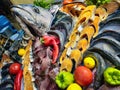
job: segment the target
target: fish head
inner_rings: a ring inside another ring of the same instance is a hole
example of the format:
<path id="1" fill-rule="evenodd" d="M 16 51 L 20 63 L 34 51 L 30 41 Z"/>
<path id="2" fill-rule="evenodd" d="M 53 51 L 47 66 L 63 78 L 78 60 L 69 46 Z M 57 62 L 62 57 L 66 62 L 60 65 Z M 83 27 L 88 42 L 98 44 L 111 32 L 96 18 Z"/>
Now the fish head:
<path id="1" fill-rule="evenodd" d="M 11 12 L 16 16 L 20 18 L 24 23 L 33 28 L 33 29 L 38 31 L 39 33 L 40 31 L 41 30 L 39 29 L 44 28 L 44 31 L 48 30 L 50 28 L 53 17 L 53 15 L 47 10 L 41 7 L 36 6 L 31 4 L 21 4 L 17 5 L 13 5 L 11 8 Z"/>

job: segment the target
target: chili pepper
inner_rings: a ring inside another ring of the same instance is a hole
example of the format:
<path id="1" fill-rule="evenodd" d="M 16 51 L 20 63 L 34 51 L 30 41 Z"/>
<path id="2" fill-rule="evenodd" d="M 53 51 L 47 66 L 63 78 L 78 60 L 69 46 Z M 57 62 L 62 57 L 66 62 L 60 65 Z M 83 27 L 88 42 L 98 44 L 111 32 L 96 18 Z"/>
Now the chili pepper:
<path id="1" fill-rule="evenodd" d="M 21 90 L 21 82 L 23 74 L 23 70 L 20 69 L 18 73 L 15 78 L 14 83 L 14 90 Z"/>
<path id="2" fill-rule="evenodd" d="M 59 46 L 58 45 L 60 42 L 58 38 L 54 36 L 51 35 L 51 36 L 46 35 L 42 37 L 44 45 L 49 46 L 53 46 L 53 58 L 52 63 L 54 64 L 56 61 L 58 56 L 59 50 Z"/>
<path id="3" fill-rule="evenodd" d="M 52 63 L 54 64 L 56 61 L 58 56 L 59 50 L 59 48 L 55 40 L 53 40 L 53 58 Z"/>
<path id="4" fill-rule="evenodd" d="M 104 78 L 107 83 L 111 85 L 120 85 L 120 70 L 117 69 L 113 67 L 108 67 L 104 72 Z"/>
<path id="5" fill-rule="evenodd" d="M 45 44 L 47 46 L 52 45 L 51 41 L 52 43 L 52 40 L 55 40 L 58 45 L 60 43 L 59 39 L 55 36 L 51 35 L 52 36 L 44 35 L 42 38 L 41 42 Z"/>

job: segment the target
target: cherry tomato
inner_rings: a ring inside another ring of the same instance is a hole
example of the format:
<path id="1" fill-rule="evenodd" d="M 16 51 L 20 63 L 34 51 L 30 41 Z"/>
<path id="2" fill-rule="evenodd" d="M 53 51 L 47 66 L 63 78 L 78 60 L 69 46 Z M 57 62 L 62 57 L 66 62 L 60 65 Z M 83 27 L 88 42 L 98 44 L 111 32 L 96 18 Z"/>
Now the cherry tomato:
<path id="1" fill-rule="evenodd" d="M 19 71 L 21 68 L 21 64 L 17 63 L 14 63 L 10 65 L 9 69 L 9 73 L 12 74 L 16 75 Z"/>
<path id="2" fill-rule="evenodd" d="M 76 82 L 80 85 L 83 86 L 87 86 L 92 83 L 93 79 L 93 75 L 91 70 L 88 68 L 84 66 L 81 66 L 77 67 L 74 73 L 74 77 Z"/>
<path id="3" fill-rule="evenodd" d="M 72 3 L 74 1 L 72 0 L 63 0 L 63 4 L 66 5 L 64 4 Z"/>

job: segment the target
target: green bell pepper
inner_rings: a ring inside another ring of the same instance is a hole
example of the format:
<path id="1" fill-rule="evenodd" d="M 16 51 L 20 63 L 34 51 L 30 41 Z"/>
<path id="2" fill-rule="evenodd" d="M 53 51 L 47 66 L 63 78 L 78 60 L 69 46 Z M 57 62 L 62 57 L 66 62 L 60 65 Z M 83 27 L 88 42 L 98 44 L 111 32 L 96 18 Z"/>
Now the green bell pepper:
<path id="1" fill-rule="evenodd" d="M 55 81 L 59 88 L 64 89 L 69 85 L 74 82 L 74 77 L 72 73 L 63 71 L 61 72 L 56 76 Z"/>
<path id="2" fill-rule="evenodd" d="M 104 72 L 104 78 L 107 83 L 111 85 L 120 85 L 120 70 L 117 69 L 113 67 L 108 67 Z"/>

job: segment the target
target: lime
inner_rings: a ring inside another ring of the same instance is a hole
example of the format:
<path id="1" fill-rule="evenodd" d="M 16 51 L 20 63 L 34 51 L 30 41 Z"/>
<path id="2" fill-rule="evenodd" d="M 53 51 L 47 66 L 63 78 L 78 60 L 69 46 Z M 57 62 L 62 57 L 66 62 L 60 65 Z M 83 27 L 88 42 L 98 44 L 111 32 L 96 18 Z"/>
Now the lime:
<path id="1" fill-rule="evenodd" d="M 18 55 L 21 56 L 23 56 L 25 53 L 25 49 L 21 48 L 18 50 Z"/>
<path id="2" fill-rule="evenodd" d="M 82 90 L 81 86 L 76 83 L 73 83 L 69 85 L 67 89 L 68 90 Z"/>
<path id="3" fill-rule="evenodd" d="M 95 66 L 95 60 L 91 57 L 86 57 L 84 60 L 84 66 L 85 66 L 90 69 L 93 69 Z"/>

